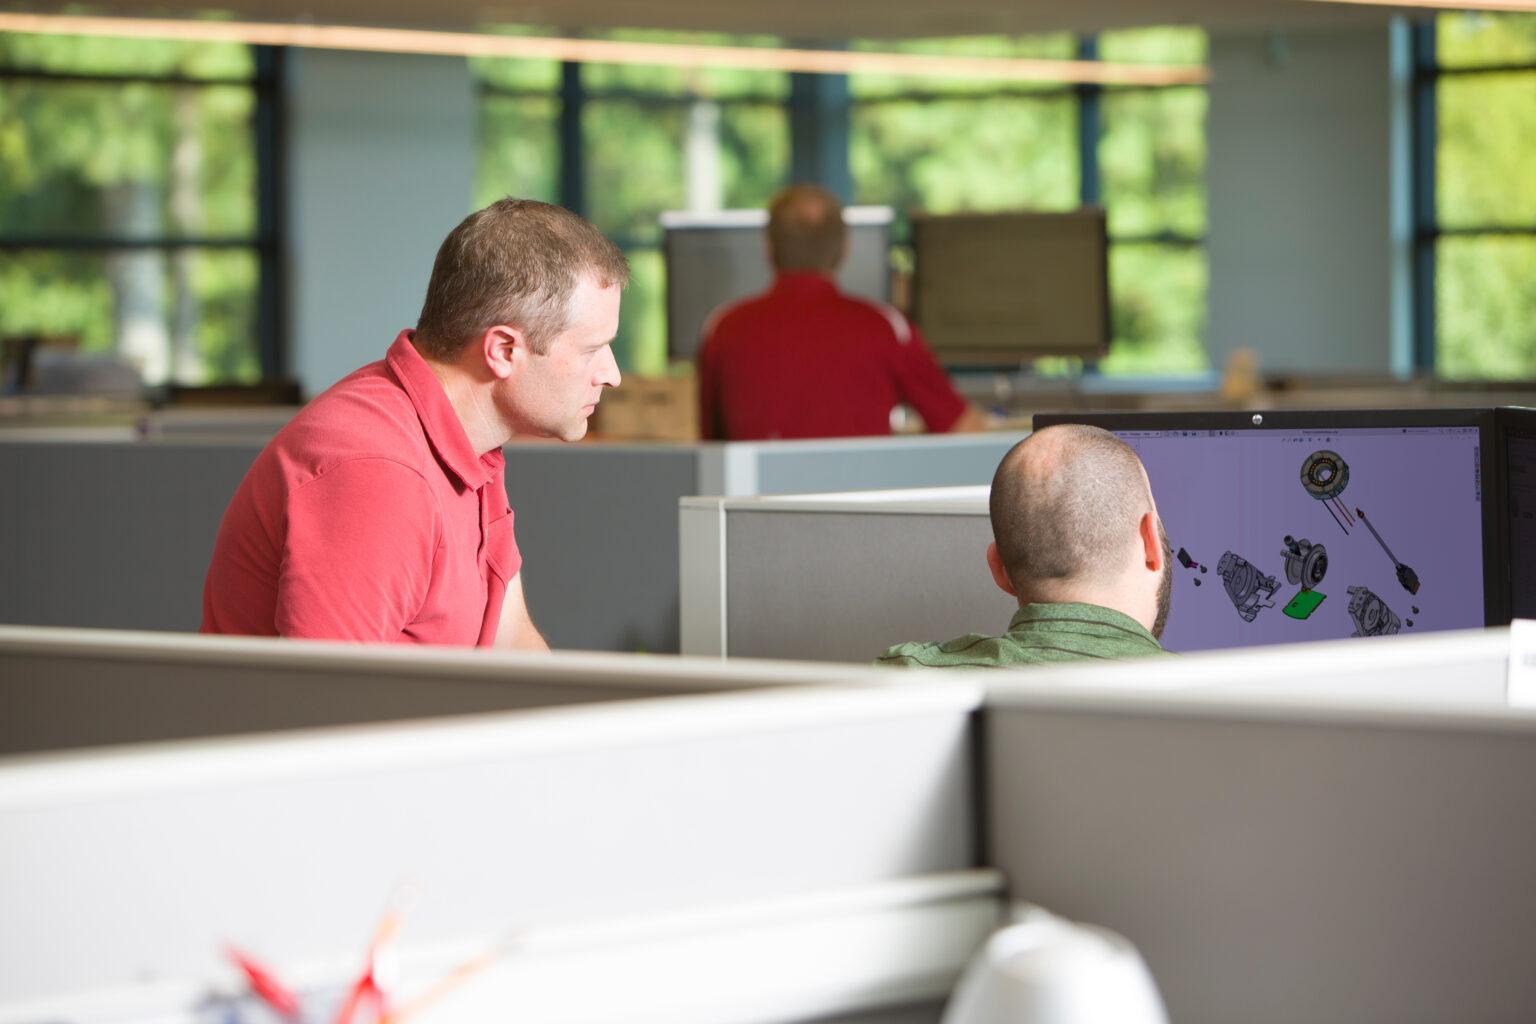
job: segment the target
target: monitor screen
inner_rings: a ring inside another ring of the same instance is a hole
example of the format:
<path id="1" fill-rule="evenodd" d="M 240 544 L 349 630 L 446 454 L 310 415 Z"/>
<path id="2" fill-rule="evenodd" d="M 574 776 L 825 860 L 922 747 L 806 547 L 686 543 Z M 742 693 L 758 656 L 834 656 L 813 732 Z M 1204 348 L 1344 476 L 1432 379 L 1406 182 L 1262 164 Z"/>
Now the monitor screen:
<path id="1" fill-rule="evenodd" d="M 1107 352 L 1110 332 L 1106 223 L 1103 209 L 1089 208 L 1065 213 L 1021 212 L 914 216 L 912 223 L 914 257 L 913 316 L 939 360 L 954 366 L 1014 366 L 1040 356 L 1059 355 L 1095 358 Z"/>
<path id="2" fill-rule="evenodd" d="M 1490 414 L 1343 414 L 1349 425 L 1326 425 L 1319 414 L 1266 414 L 1264 427 L 1252 427 L 1249 416 L 1162 417 L 1039 417 L 1035 425 L 1083 420 L 1110 429 L 1136 450 L 1146 468 L 1172 550 L 1173 589 L 1163 645 L 1180 651 L 1480 627 L 1499 618 L 1501 610 L 1488 607 L 1500 581 L 1487 579 L 1486 566 L 1500 562 L 1485 502 L 1484 446 Z"/>
<path id="3" fill-rule="evenodd" d="M 661 215 L 666 266 L 668 354 L 671 359 L 695 359 L 703 326 L 711 314 L 722 305 L 765 291 L 773 280 L 765 234 L 767 219 L 765 210 L 736 210 L 702 214 L 670 212 Z M 838 283 L 845 292 L 886 303 L 891 295 L 890 230 L 894 212 L 888 207 L 848 207 L 843 211 L 848 230 L 848 253 L 838 271 Z"/>

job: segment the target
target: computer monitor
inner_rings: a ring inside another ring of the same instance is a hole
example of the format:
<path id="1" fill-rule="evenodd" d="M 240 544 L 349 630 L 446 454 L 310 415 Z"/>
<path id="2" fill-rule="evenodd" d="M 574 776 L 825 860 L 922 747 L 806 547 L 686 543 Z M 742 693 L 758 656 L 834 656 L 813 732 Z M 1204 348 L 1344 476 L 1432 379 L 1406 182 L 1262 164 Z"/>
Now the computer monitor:
<path id="1" fill-rule="evenodd" d="M 704 214 L 665 212 L 661 216 L 666 277 L 668 354 L 671 359 L 695 359 L 704 324 L 715 310 L 728 303 L 765 291 L 774 279 L 766 242 L 767 212 L 761 209 L 720 211 Z M 894 213 L 889 207 L 846 207 L 843 216 L 848 229 L 848 253 L 837 273 L 839 286 L 848 293 L 887 303 L 891 296 L 890 231 Z"/>
<path id="2" fill-rule="evenodd" d="M 1171 609 L 1163 639 L 1168 650 L 1181 651 L 1478 627 L 1508 622 L 1511 604 L 1506 505 L 1509 478 L 1525 474 L 1536 484 L 1536 423 L 1510 409 L 1343 412 L 1054 415 L 1035 416 L 1035 429 L 1066 422 L 1094 424 L 1115 433 L 1135 449 L 1145 465 L 1174 556 Z M 1527 485 L 1520 507 L 1533 516 L 1524 536 L 1525 557 L 1536 560 L 1536 487 Z M 1514 591 L 1530 602 L 1530 576 Z M 1510 433 L 1516 424 L 1530 424 L 1527 434 Z"/>
<path id="3" fill-rule="evenodd" d="M 1092 207 L 1065 213 L 1016 212 L 983 214 L 913 215 L 912 232 L 915 268 L 912 313 L 936 357 L 948 366 L 1013 367 L 1041 356 L 1074 356 L 1092 360 L 1107 353 L 1110 338 L 1108 250 L 1104 209 Z"/>

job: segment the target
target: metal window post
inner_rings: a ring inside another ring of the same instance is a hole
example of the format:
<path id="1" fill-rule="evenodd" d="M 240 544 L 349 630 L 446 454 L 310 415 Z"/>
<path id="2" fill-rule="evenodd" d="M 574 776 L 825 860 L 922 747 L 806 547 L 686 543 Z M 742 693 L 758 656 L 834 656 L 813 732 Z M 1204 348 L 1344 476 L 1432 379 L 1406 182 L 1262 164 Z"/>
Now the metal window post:
<path id="1" fill-rule="evenodd" d="M 1076 86 L 1078 139 L 1080 178 L 1079 198 L 1083 206 L 1102 204 L 1102 188 L 1098 148 L 1102 133 L 1102 103 L 1103 87 L 1096 83 L 1082 83 Z M 1098 40 L 1092 35 L 1078 40 L 1077 59 L 1096 62 L 1099 58 Z"/>
<path id="2" fill-rule="evenodd" d="M 1438 230 L 1436 169 L 1438 145 L 1438 131 L 1436 22 L 1433 17 L 1414 22 L 1411 28 L 1413 62 L 1411 183 L 1413 211 L 1413 366 L 1420 373 L 1433 373 L 1436 362 L 1436 273 Z"/>
<path id="3" fill-rule="evenodd" d="M 561 67 L 559 130 L 560 160 L 559 190 L 560 204 L 575 213 L 587 217 L 585 150 L 582 124 L 585 95 L 581 79 L 581 64 L 574 62 L 564 62 Z"/>
<path id="4" fill-rule="evenodd" d="M 852 183 L 849 159 L 850 127 L 850 95 L 847 75 L 792 73 L 790 98 L 791 176 L 793 180 L 820 184 L 837 195 L 845 202 L 852 202 Z"/>
<path id="5" fill-rule="evenodd" d="M 288 376 L 290 361 L 286 277 L 286 139 L 285 94 L 286 47 L 256 46 L 254 50 L 256 69 L 253 127 L 257 176 L 257 250 L 259 267 L 256 315 L 256 339 L 262 380 L 281 380 Z"/>

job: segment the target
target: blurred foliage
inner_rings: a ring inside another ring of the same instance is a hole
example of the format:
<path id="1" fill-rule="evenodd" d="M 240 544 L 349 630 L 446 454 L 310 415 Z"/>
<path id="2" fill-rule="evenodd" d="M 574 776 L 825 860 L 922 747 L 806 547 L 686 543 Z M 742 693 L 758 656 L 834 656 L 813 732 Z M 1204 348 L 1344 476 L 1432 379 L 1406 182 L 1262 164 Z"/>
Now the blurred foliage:
<path id="1" fill-rule="evenodd" d="M 1528 378 L 1536 375 L 1536 170 L 1536 15 L 1454 14 L 1437 18 L 1437 46 L 1442 67 L 1453 69 L 1527 64 L 1531 70 L 1445 74 L 1438 81 L 1437 216 L 1440 226 L 1458 232 L 1438 240 L 1436 251 L 1436 370 L 1444 376 L 1458 378 Z M 1476 233 L 1489 228 L 1513 229 L 1523 233 L 1502 235 Z"/>
<path id="2" fill-rule="evenodd" d="M 1100 60 L 1128 63 L 1204 64 L 1208 56 L 1208 40 L 1206 32 L 1198 28 L 1176 27 L 1157 27 L 1151 28 L 1109 31 L 1098 35 L 1098 49 Z"/>
<path id="3" fill-rule="evenodd" d="M 924 100 L 883 100 L 854 105 L 851 121 L 850 160 L 856 203 L 893 205 L 902 219 L 896 234 L 905 238 L 905 217 L 913 208 L 939 213 L 1017 209 L 1067 210 L 1077 205 L 1079 177 L 1076 142 L 1075 101 L 1068 95 L 1041 97 L 983 97 Z"/>
<path id="4" fill-rule="evenodd" d="M 1436 44 L 1439 62 L 1442 67 L 1455 68 L 1520 64 L 1536 64 L 1536 15 L 1475 12 L 1440 15 L 1436 21 Z"/>
<path id="5" fill-rule="evenodd" d="M 718 99 L 748 98 L 774 100 L 787 99 L 790 89 L 788 73 L 777 71 L 742 68 L 688 68 L 645 65 L 594 64 L 584 64 L 581 70 L 583 88 L 595 94 L 611 91 L 637 92 L 655 96 Z M 592 34 L 592 38 L 651 43 L 711 46 L 776 47 L 784 44 L 773 36 L 741 36 L 718 33 L 695 32 L 683 33 L 666 30 L 614 30 Z"/>
<path id="6" fill-rule="evenodd" d="M 468 59 L 472 77 L 487 86 L 508 91 L 554 94 L 560 86 L 562 72 L 560 61 L 520 59 L 472 57 Z M 492 34 L 511 36 L 550 36 L 560 34 L 548 27 L 509 25 L 498 25 L 488 29 Z"/>
<path id="7" fill-rule="evenodd" d="M 1536 376 L 1536 233 L 1528 236 L 1478 236 L 1441 238 L 1436 249 L 1437 372 L 1446 377 L 1512 379 Z"/>
<path id="8" fill-rule="evenodd" d="M 925 39 L 879 40 L 858 40 L 850 48 L 857 51 L 917 54 L 950 57 L 1019 58 L 1070 60 L 1077 56 L 1077 41 L 1070 33 L 1037 36 L 971 36 Z M 917 94 L 965 95 L 993 93 L 1002 88 L 1012 92 L 1060 92 L 1059 83 L 1007 81 L 973 78 L 948 78 L 861 73 L 849 76 L 850 93 L 856 100 Z"/>
<path id="9" fill-rule="evenodd" d="M 1205 118 L 1209 94 L 1202 88 L 1169 88 L 1160 90 L 1110 91 L 1102 99 L 1102 134 L 1098 149 L 1102 190 L 1112 236 L 1142 236 L 1166 232 L 1189 237 L 1201 237 L 1206 229 L 1205 159 L 1206 155 Z"/>
<path id="10" fill-rule="evenodd" d="M 1204 343 L 1206 322 L 1207 264 L 1203 247 L 1154 244 L 1123 243 L 1111 246 L 1110 259 L 1112 340 L 1110 354 L 1098 364 L 1105 375 L 1142 375 L 1192 373 L 1206 370 L 1210 363 Z"/>
<path id="11" fill-rule="evenodd" d="M 1440 78 L 1438 93 L 1437 213 L 1442 227 L 1516 226 L 1536 228 L 1536 64 L 1530 72 L 1488 73 Z"/>
<path id="12" fill-rule="evenodd" d="M 25 72 L 89 77 L 137 75 L 236 83 L 254 77 L 253 52 L 244 46 L 0 33 L 0 67 L 22 75 L 0 81 L 0 233 L 14 239 L 111 239 L 238 238 L 255 236 L 256 173 L 252 121 L 256 93 L 250 85 L 139 81 L 100 83 L 25 77 Z M 260 374 L 254 325 L 259 262 L 251 250 L 182 249 L 180 259 L 159 250 L 122 250 L 115 257 L 93 250 L 13 249 L 0 253 L 0 336 L 39 333 L 76 337 L 86 351 L 112 351 L 118 344 L 111 267 L 136 261 L 150 272 L 134 281 L 162 282 L 158 294 L 143 297 L 148 310 L 157 310 L 169 345 L 177 309 L 193 311 L 191 358 L 178 361 L 183 382 L 253 379 Z"/>
<path id="13" fill-rule="evenodd" d="M 478 112 L 478 158 L 476 168 L 475 205 L 478 209 L 507 196 L 558 202 L 560 162 L 558 117 L 560 106 L 558 99 L 542 97 L 505 96 L 490 94 L 481 97 Z"/>

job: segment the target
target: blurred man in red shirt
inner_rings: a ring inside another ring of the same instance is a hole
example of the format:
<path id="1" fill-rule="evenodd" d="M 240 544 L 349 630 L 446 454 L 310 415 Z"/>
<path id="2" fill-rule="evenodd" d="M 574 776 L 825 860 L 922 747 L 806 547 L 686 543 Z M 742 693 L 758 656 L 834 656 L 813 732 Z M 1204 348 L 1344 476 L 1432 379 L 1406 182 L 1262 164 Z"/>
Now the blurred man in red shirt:
<path id="1" fill-rule="evenodd" d="M 834 194 L 816 185 L 796 184 L 781 191 L 769 205 L 768 246 L 777 277 L 766 293 L 721 307 L 707 321 L 699 357 L 701 433 L 705 439 L 746 440 L 891 434 L 891 411 L 902 402 L 915 409 L 931 432 L 985 429 L 984 417 L 956 392 L 914 325 L 895 308 L 842 293 L 834 276 L 846 253 L 847 239 L 841 204 Z"/>

